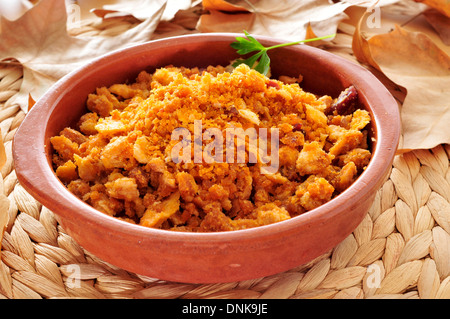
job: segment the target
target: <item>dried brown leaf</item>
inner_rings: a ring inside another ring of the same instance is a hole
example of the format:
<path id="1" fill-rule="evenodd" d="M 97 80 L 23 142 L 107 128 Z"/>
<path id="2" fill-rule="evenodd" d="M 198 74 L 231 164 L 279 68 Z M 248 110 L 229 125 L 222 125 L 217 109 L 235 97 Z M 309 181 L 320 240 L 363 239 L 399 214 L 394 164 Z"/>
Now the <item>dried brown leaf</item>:
<path id="1" fill-rule="evenodd" d="M 445 16 L 440 13 L 436 10 L 427 10 L 424 14 L 425 17 L 427 21 L 436 31 L 445 45 L 450 45 L 450 17 Z"/>
<path id="2" fill-rule="evenodd" d="M 354 54 L 358 61 L 364 64 L 372 66 L 379 70 L 379 67 L 375 61 L 374 61 L 370 52 L 370 49 L 368 41 L 368 36 L 363 32 L 362 23 L 366 22 L 367 18 L 371 13 L 372 9 L 367 9 L 363 15 L 362 15 L 357 24 L 355 30 L 353 34 L 352 49 Z"/>
<path id="3" fill-rule="evenodd" d="M 415 0 L 416 2 L 420 2 L 425 4 L 431 7 L 436 9 L 440 12 L 448 17 L 450 17 L 450 5 L 449 1 L 445 0 Z"/>
<path id="4" fill-rule="evenodd" d="M 448 125 L 450 121 L 450 92 L 447 88 L 450 80 L 450 57 L 442 50 L 425 34 L 421 32 L 410 32 L 398 26 L 390 33 L 376 35 L 367 40 L 360 35 L 360 25 L 358 25 L 354 38 L 354 52 L 359 60 L 370 65 L 383 72 L 390 80 L 407 89 L 407 95 L 401 108 L 403 143 L 401 147 L 401 151 L 416 149 L 432 148 L 439 144 L 450 143 L 450 133 Z"/>
<path id="5" fill-rule="evenodd" d="M 243 5 L 239 4 L 233 4 L 228 2 L 224 0 L 203 0 L 202 2 L 204 9 L 209 10 L 216 10 L 234 12 L 238 12 L 247 11 L 247 9 L 245 5 L 245 1 L 241 1 Z"/>
<path id="6" fill-rule="evenodd" d="M 13 101 L 20 105 L 23 111 L 27 111 L 29 93 L 35 101 L 44 94 L 48 88 L 63 76 L 76 68 L 101 55 L 129 45 L 143 42 L 149 40 L 159 21 L 164 10 L 164 2 L 151 13 L 147 13 L 150 17 L 136 26 L 116 36 L 110 37 L 73 37 L 68 34 L 66 26 L 67 20 L 67 15 L 64 1 L 54 0 L 42 0 L 35 5 L 18 19 L 13 21 L 1 19 L 0 48 L 0 61 L 13 60 L 18 61 L 23 67 L 24 76 L 19 93 Z"/>
<path id="7" fill-rule="evenodd" d="M 282 39 L 292 41 L 298 41 L 307 38 L 308 28 L 310 24 L 309 35 L 312 32 L 318 36 L 323 36 L 336 33 L 338 24 L 347 17 L 343 10 L 349 7 L 365 1 L 360 1 L 352 3 L 345 1 L 332 4 L 326 0 L 310 0 L 306 1 L 286 0 L 274 2 L 270 0 L 250 1 L 240 1 L 237 5 L 222 1 L 203 0 L 204 7 L 208 12 L 201 16 L 197 28 L 202 32 L 241 32 L 245 30 L 252 34 L 271 36 Z"/>
<path id="8" fill-rule="evenodd" d="M 117 0 L 112 3 L 105 4 L 99 7 L 89 9 L 92 13 L 104 19 L 113 18 L 126 18 L 133 17 L 142 21 L 147 19 L 157 10 L 163 5 L 166 5 L 161 20 L 166 21 L 172 19 L 179 10 L 185 10 L 191 7 L 193 1 L 189 0 L 177 0 L 173 1 L 163 0 L 127 0 L 117 1 Z"/>
<path id="9" fill-rule="evenodd" d="M 29 93 L 28 100 L 28 106 L 27 110 L 30 111 L 33 106 L 34 106 L 36 102 Z"/>

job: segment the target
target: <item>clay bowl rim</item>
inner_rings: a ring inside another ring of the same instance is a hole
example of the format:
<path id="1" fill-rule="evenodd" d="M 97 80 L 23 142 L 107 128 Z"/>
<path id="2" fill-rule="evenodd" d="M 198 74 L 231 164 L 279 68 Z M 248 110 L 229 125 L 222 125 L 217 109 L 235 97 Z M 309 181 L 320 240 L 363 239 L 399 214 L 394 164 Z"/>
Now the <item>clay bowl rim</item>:
<path id="1" fill-rule="evenodd" d="M 376 145 L 370 162 L 366 169 L 351 186 L 330 201 L 312 210 L 288 220 L 258 227 L 234 231 L 195 233 L 155 229 L 129 223 L 107 215 L 98 211 L 72 194 L 56 176 L 46 156 L 45 145 L 45 133 L 48 120 L 60 99 L 59 94 L 78 83 L 77 77 L 84 72 L 92 72 L 92 68 L 99 66 L 103 63 L 128 52 L 143 50 L 150 50 L 155 46 L 164 46 L 174 42 L 188 43 L 192 41 L 227 41 L 231 43 L 236 36 L 243 36 L 236 33 L 205 33 L 172 37 L 148 42 L 117 50 L 102 56 L 82 66 L 59 80 L 31 109 L 15 134 L 13 142 L 13 153 L 17 177 L 22 186 L 38 201 L 63 219 L 70 218 L 68 212 L 80 215 L 82 222 L 88 222 L 137 238 L 151 238 L 166 241 L 182 241 L 186 244 L 200 246 L 205 244 L 209 246 L 213 242 L 238 243 L 240 239 L 271 237 L 275 234 L 294 232 L 304 224 L 308 224 L 312 220 L 322 220 L 333 218 L 341 211 L 355 205 L 356 200 L 367 196 L 376 191 L 390 167 L 397 148 L 400 135 L 400 118 L 396 101 L 384 86 L 372 73 L 360 66 L 334 54 L 310 46 L 286 47 L 277 50 L 304 50 L 323 59 L 328 59 L 333 65 L 337 65 L 337 71 L 352 76 L 359 83 L 356 87 L 359 93 L 367 97 L 367 103 L 370 104 L 373 97 L 381 104 L 370 106 L 370 110 L 376 138 Z M 33 174 L 40 172 L 40 178 L 33 179 L 28 168 L 30 158 L 34 158 L 38 169 L 33 168 Z M 276 44 L 286 41 L 263 36 L 254 36 L 261 42 Z M 32 135 L 35 142 L 32 148 L 23 150 L 24 146 L 30 146 L 27 142 Z M 31 127 L 29 123 L 37 119 L 38 125 Z M 367 92 L 361 91 L 361 87 L 368 88 Z M 49 193 L 57 195 L 49 198 Z M 377 92 L 376 96 L 369 95 Z M 56 206 L 59 210 L 55 211 Z"/>

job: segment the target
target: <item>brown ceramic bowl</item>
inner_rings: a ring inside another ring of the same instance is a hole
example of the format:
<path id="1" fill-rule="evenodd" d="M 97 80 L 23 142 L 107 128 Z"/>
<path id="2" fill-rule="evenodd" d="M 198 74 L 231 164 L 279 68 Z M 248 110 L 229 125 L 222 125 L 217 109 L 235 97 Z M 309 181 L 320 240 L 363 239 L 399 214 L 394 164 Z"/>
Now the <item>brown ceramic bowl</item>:
<path id="1" fill-rule="evenodd" d="M 31 195 L 53 212 L 64 229 L 83 247 L 103 260 L 129 271 L 163 280 L 196 283 L 232 282 L 265 276 L 288 270 L 307 262 L 333 248 L 354 230 L 368 211 L 391 166 L 399 139 L 400 125 L 397 103 L 382 84 L 368 71 L 337 56 L 309 46 L 301 45 L 280 48 L 270 52 L 273 75 L 303 76 L 302 88 L 317 94 L 327 94 L 335 97 L 348 86 L 353 85 L 357 88 L 361 105 L 369 111 L 372 117 L 371 131 L 373 156 L 366 170 L 351 187 L 329 202 L 304 214 L 286 221 L 251 229 L 216 233 L 188 233 L 148 228 L 124 222 L 99 212 L 70 193 L 55 175 L 51 165 L 52 149 L 49 139 L 65 127 L 73 123 L 86 111 L 85 104 L 88 95 L 98 87 L 134 80 L 139 71 L 146 69 L 151 72 L 156 68 L 170 64 L 188 67 L 227 64 L 238 56 L 230 46 L 237 34 L 200 34 L 159 40 L 113 52 L 86 65 L 65 77 L 56 84 L 39 100 L 28 114 L 15 135 L 14 142 L 14 158 L 16 171 L 19 181 Z M 281 41 L 263 37 L 256 37 L 265 45 L 277 44 Z"/>

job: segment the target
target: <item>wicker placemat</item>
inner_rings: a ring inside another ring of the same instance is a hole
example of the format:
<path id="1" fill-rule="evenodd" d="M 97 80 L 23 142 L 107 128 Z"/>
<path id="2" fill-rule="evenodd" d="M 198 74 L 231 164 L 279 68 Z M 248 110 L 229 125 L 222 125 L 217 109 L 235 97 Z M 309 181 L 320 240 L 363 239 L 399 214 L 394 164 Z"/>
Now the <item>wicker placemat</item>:
<path id="1" fill-rule="evenodd" d="M 398 155 L 395 159 L 389 178 L 377 193 L 375 202 L 363 221 L 356 230 L 334 249 L 311 262 L 286 272 L 258 279 L 224 284 L 192 284 L 168 282 L 133 274 L 104 262 L 83 249 L 56 222 L 53 213 L 32 198 L 17 181 L 12 158 L 12 137 L 26 114 L 11 102 L 14 95 L 18 92 L 22 78 L 22 69 L 17 66 L 0 65 L 0 126 L 8 161 L 1 171 L 0 180 L 0 189 L 9 199 L 9 224 L 2 240 L 0 270 L 0 298 L 220 298 L 224 299 L 257 298 L 301 299 L 306 298 L 344 298 L 348 299 L 365 298 L 450 298 L 450 145 L 440 145 L 431 150 L 420 150 Z M 89 27 L 77 33 L 109 35 L 107 25 Z M 125 26 L 110 25 L 111 29 L 119 33 Z M 344 39 L 338 46 L 342 46 L 349 41 Z M 345 54 L 345 48 L 338 53 Z"/>

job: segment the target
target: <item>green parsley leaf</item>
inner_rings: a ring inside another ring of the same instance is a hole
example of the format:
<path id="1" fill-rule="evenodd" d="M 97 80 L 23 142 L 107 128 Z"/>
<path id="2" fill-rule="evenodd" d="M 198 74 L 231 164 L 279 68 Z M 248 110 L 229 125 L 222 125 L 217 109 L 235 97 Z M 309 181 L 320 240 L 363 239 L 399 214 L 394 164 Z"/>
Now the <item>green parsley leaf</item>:
<path id="1" fill-rule="evenodd" d="M 263 52 L 259 61 L 255 68 L 255 70 L 261 73 L 262 74 L 267 75 L 270 68 L 270 59 L 267 53 L 267 50 Z"/>
<path id="2" fill-rule="evenodd" d="M 232 48 L 236 50 L 239 55 L 245 55 L 249 53 L 256 52 L 256 53 L 249 57 L 245 59 L 238 59 L 232 64 L 234 68 L 235 67 L 243 63 L 254 69 L 262 74 L 267 75 L 270 68 L 270 58 L 267 53 L 267 51 L 277 48 L 286 46 L 295 45 L 303 43 L 321 40 L 333 37 L 335 36 L 335 34 L 309 39 L 294 42 L 284 43 L 277 45 L 269 47 L 265 47 L 257 40 L 246 31 L 244 30 L 245 37 L 236 37 L 236 41 L 230 44 Z"/>
<path id="3" fill-rule="evenodd" d="M 236 37 L 236 42 L 233 42 L 231 45 L 232 48 L 236 49 L 238 54 L 243 55 L 247 54 L 251 52 L 264 50 L 265 49 L 263 45 L 262 45 L 253 37 L 246 31 L 243 31 L 247 38 L 240 37 Z"/>

